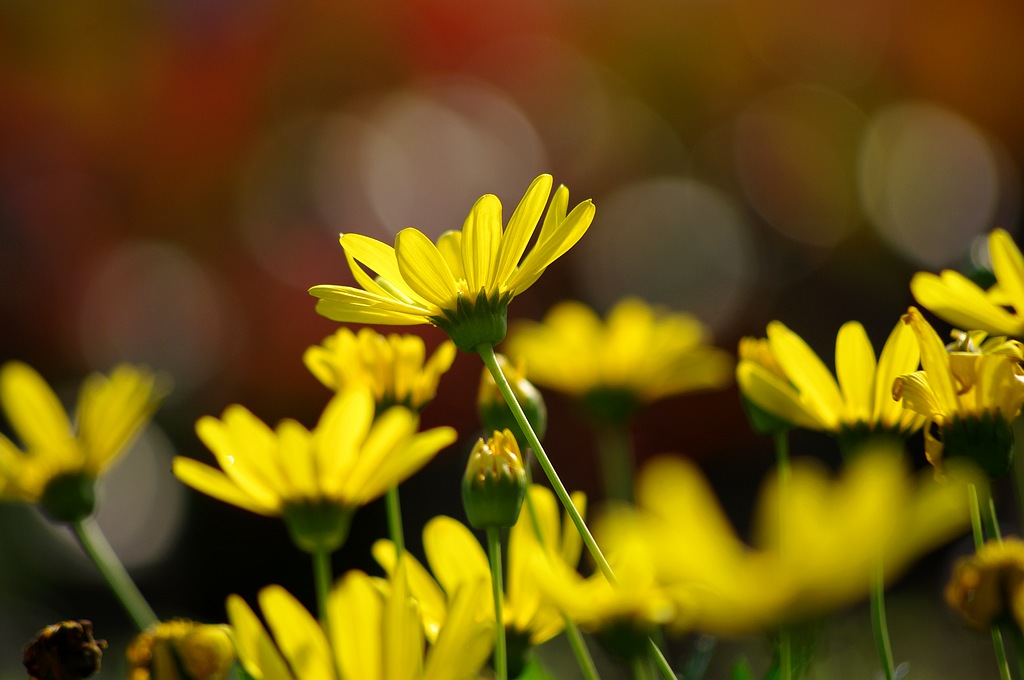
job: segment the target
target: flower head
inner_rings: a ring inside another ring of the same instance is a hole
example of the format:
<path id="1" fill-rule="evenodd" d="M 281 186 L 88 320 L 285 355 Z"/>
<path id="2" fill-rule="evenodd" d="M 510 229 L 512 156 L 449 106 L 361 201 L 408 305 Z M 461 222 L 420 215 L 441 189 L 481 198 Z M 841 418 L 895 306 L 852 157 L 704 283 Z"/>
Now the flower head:
<path id="1" fill-rule="evenodd" d="M 920 347 L 922 370 L 898 377 L 893 385 L 893 398 L 901 400 L 904 408 L 925 417 L 930 425 L 925 430 L 926 454 L 932 464 L 938 466 L 944 457 L 965 456 L 972 458 L 994 478 L 1006 473 L 1011 461 L 1012 437 L 1009 422 L 1017 416 L 1024 401 L 1024 373 L 1021 369 L 1021 344 L 994 338 L 976 347 L 968 339 L 948 350 L 934 329 L 916 308 L 910 307 L 903 318 L 903 323 L 913 330 Z"/>
<path id="2" fill-rule="evenodd" d="M 914 413 L 905 411 L 891 398 L 891 385 L 897 376 L 915 370 L 920 359 L 913 333 L 900 322 L 891 332 L 878 359 L 862 325 L 855 321 L 844 323 L 837 335 L 835 353 L 836 373 L 835 377 L 804 340 L 778 320 L 768 324 L 766 340 L 745 339 L 740 345 L 740 359 L 737 369 L 737 381 L 744 396 L 757 407 L 794 426 L 830 432 L 839 435 L 864 431 L 883 431 L 901 435 L 912 433 L 922 426 L 924 419 Z"/>
<path id="3" fill-rule="evenodd" d="M 507 429 L 503 431 L 496 431 L 487 440 L 479 439 L 470 454 L 462 484 L 462 495 L 464 508 L 471 525 L 478 529 L 510 527 L 517 523 L 527 484 L 524 462 L 514 435 Z"/>
<path id="4" fill-rule="evenodd" d="M 185 619 L 177 619 L 158 623 L 134 638 L 126 653 L 129 664 L 128 680 L 223 680 L 236 659 L 230 631 L 226 625 L 196 623 Z"/>
<path id="5" fill-rule="evenodd" d="M 979 630 L 986 630 L 1011 616 L 1018 626 L 1024 628 L 1024 542 L 1016 538 L 986 542 L 974 555 L 958 560 L 944 592 L 947 604 L 960 615 L 968 625 Z"/>
<path id="6" fill-rule="evenodd" d="M 440 378 L 452 366 L 456 351 L 452 342 L 446 341 L 427 360 L 424 341 L 417 335 L 381 334 L 369 328 L 364 328 L 355 333 L 347 328 L 341 328 L 319 345 L 309 347 L 303 355 L 304 363 L 313 375 L 328 388 L 337 391 L 353 385 L 368 385 L 373 393 L 379 413 L 394 405 L 401 405 L 420 412 L 435 396 Z"/>
<path id="7" fill-rule="evenodd" d="M 36 371 L 24 363 L 12 361 L 0 368 L 0 403 L 21 444 L 21 448 L 0 434 L 0 499 L 37 503 L 52 517 L 60 521 L 73 521 L 91 514 L 94 502 L 93 483 L 123 453 L 146 424 L 166 391 L 154 374 L 144 368 L 123 364 L 116 367 L 108 375 L 93 373 L 81 385 L 74 422 L 70 419 L 57 396 Z"/>
<path id="8" fill-rule="evenodd" d="M 193 459 L 178 457 L 173 461 L 173 473 L 183 482 L 204 493 L 247 510 L 267 516 L 283 516 L 297 542 L 304 550 L 319 546 L 335 548 L 345 539 L 351 512 L 383 494 L 389 488 L 413 474 L 456 437 L 453 429 L 445 426 L 417 433 L 418 417 L 405 407 L 395 406 L 374 419 L 374 400 L 368 389 L 353 388 L 337 394 L 327 406 L 313 431 L 292 420 L 283 420 L 274 431 L 242 406 L 234 405 L 227 408 L 222 418 L 204 417 L 197 422 L 197 433 L 216 456 L 220 471 Z"/>
<path id="9" fill-rule="evenodd" d="M 491 651 L 492 625 L 482 624 L 475 619 L 470 603 L 487 592 L 487 582 L 477 581 L 455 595 L 450 614 L 429 647 L 425 643 L 420 620 L 419 603 L 410 594 L 404 568 L 399 568 L 389 581 L 374 579 L 359 571 L 348 572 L 331 590 L 328 600 L 329 638 L 308 611 L 281 586 L 268 586 L 258 594 L 260 606 L 271 632 L 267 632 L 258 618 L 241 597 L 233 594 L 227 601 L 228 617 L 234 630 L 240 660 L 247 673 L 256 680 L 334 680 L 339 669 L 342 677 L 363 680 L 469 680 L 476 678 Z"/>
<path id="10" fill-rule="evenodd" d="M 476 201 L 460 231 L 447 231 L 435 244 L 419 230 L 407 227 L 397 234 L 394 247 L 359 234 L 342 234 L 340 241 L 359 288 L 333 285 L 317 285 L 309 293 L 318 298 L 317 311 L 332 320 L 345 322 L 407 325 L 430 323 L 446 331 L 460 350 L 471 351 L 483 343 L 494 345 L 505 337 L 507 304 L 536 281 L 550 264 L 569 250 L 590 227 L 595 208 L 588 199 L 568 212 L 568 189 L 559 186 L 545 215 L 544 209 L 552 188 L 551 175 L 541 175 L 533 181 L 503 231 L 501 205 L 496 196 L 487 194 Z M 536 243 L 529 253 L 525 252 L 543 214 L 543 223 Z M 377 274 L 372 278 L 367 269 Z"/>
<path id="11" fill-rule="evenodd" d="M 709 330 L 690 314 L 669 312 L 655 308 L 636 298 L 627 298 L 616 304 L 604 320 L 585 304 L 572 301 L 562 302 L 551 309 L 541 323 L 523 321 L 514 327 L 507 344 L 510 356 L 525 363 L 533 380 L 539 385 L 555 389 L 582 400 L 599 419 L 610 415 L 620 420 L 629 416 L 636 407 L 671 395 L 702 389 L 725 387 L 731 379 L 733 361 L 726 352 L 708 344 Z"/>
<path id="12" fill-rule="evenodd" d="M 911 280 L 911 291 L 919 304 L 949 323 L 960 328 L 980 329 L 998 335 L 1006 335 L 1019 338 L 1024 337 L 1024 258 L 1012 238 L 1005 230 L 996 229 L 989 236 L 988 247 L 996 283 L 992 288 L 985 290 L 962 274 L 951 270 L 944 270 L 938 275 L 927 272 L 918 272 Z"/>

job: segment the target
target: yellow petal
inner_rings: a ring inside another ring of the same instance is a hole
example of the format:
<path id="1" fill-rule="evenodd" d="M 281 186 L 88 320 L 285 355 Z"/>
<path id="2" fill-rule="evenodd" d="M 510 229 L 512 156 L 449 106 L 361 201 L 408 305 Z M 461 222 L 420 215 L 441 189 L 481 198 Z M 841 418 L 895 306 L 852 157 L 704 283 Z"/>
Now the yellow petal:
<path id="1" fill-rule="evenodd" d="M 229 595 L 226 604 L 227 616 L 233 631 L 233 636 L 241 663 L 245 670 L 257 680 L 285 680 L 293 677 L 287 665 L 256 615 L 239 595 Z"/>
<path id="2" fill-rule="evenodd" d="M 390 581 L 391 591 L 386 599 L 384 609 L 383 634 L 385 643 L 384 664 L 384 677 L 388 680 L 420 680 L 422 674 L 424 654 L 424 643 L 422 630 L 415 604 L 410 595 L 402 563 L 400 561 L 396 574 Z"/>
<path id="3" fill-rule="evenodd" d="M 383 601 L 380 593 L 366 574 L 358 571 L 351 571 L 345 574 L 329 595 L 330 630 L 337 663 L 343 678 L 356 678 L 370 680 L 386 680 L 383 671 L 384 656 Z"/>
<path id="4" fill-rule="evenodd" d="M 305 680 L 335 680 L 333 660 L 329 646 L 322 630 L 317 622 L 297 599 L 280 586 L 268 586 L 259 592 L 258 597 L 264 616 L 278 646 L 290 665 L 296 677 Z"/>
<path id="5" fill-rule="evenodd" d="M 375 406 L 372 394 L 363 386 L 354 386 L 337 393 L 326 406 L 315 429 L 315 447 L 320 475 L 320 485 L 327 497 L 337 497 L 349 478 L 361 455 L 362 446 L 372 426 Z"/>
<path id="6" fill-rule="evenodd" d="M 446 309 L 452 308 L 459 291 L 450 269 L 435 245 L 421 232 L 413 228 L 405 228 L 396 236 L 396 249 L 399 268 L 406 283 L 419 295 L 430 303 Z"/>
<path id="7" fill-rule="evenodd" d="M 538 241 L 506 283 L 506 287 L 516 295 L 520 294 L 536 281 L 546 268 L 578 242 L 590 227 L 595 213 L 595 209 L 592 201 L 588 200 L 577 205 L 567 217 L 542 241 Z"/>
<path id="8" fill-rule="evenodd" d="M 225 409 L 222 420 L 207 416 L 201 418 L 196 424 L 196 431 L 199 437 L 213 453 L 223 471 L 233 483 L 251 495 L 269 502 L 279 500 L 284 489 L 277 450 L 277 438 L 274 432 L 248 410 L 239 405 L 232 405 Z"/>
<path id="9" fill-rule="evenodd" d="M 741 361 L 737 367 L 736 378 L 741 391 L 755 405 L 795 426 L 815 430 L 822 430 L 826 424 L 819 421 L 815 415 L 808 412 L 796 391 L 790 384 L 763 366 L 752 361 Z"/>
<path id="10" fill-rule="evenodd" d="M 507 281 L 519 263 L 539 222 L 551 191 L 552 176 L 543 174 L 534 179 L 513 213 L 502 237 L 497 259 L 497 267 L 494 279 L 500 284 Z"/>
<path id="11" fill-rule="evenodd" d="M 838 426 L 843 407 L 843 400 L 835 378 L 813 350 L 807 345 L 805 341 L 779 321 L 772 321 L 768 327 L 768 338 L 773 354 L 786 375 L 796 388 L 804 405 L 826 429 L 835 430 Z"/>
<path id="12" fill-rule="evenodd" d="M 422 680 L 472 680 L 477 678 L 481 669 L 491 653 L 494 636 L 492 623 L 481 622 L 477 615 L 477 603 L 488 598 L 488 580 L 480 579 L 474 582 L 464 583 L 454 595 L 449 615 L 435 644 L 428 654 Z"/>
<path id="13" fill-rule="evenodd" d="M 502 222 L 501 203 L 495 195 L 487 194 L 478 199 L 473 206 L 463 225 L 461 243 L 463 263 L 468 290 L 474 295 L 482 290 L 489 292 L 493 289 L 495 281 L 494 277 L 498 253 L 502 237 Z"/>
<path id="14" fill-rule="evenodd" d="M 424 528 L 423 537 L 424 550 L 433 573 L 444 590 L 451 596 L 462 586 L 482 578 L 490 580 L 490 570 L 486 554 L 475 536 L 471 531 L 458 521 L 446 516 L 438 516 L 429 521 Z M 481 608 L 493 617 L 493 604 L 489 598 L 480 601 Z"/>
<path id="15" fill-rule="evenodd" d="M 1024 312 L 1024 258 L 1012 238 L 1005 230 L 995 229 L 989 237 L 989 250 L 994 273 L 1002 290 L 1018 313 Z"/>
<path id="16" fill-rule="evenodd" d="M 439 631 L 447 616 L 447 600 L 439 585 L 423 566 L 413 555 L 406 551 L 402 557 L 411 593 L 418 601 L 427 640 L 432 643 L 436 640 Z M 395 545 L 391 540 L 381 539 L 374 543 L 371 549 L 372 555 L 388 576 L 393 576 L 396 570 L 397 558 Z"/>
<path id="17" fill-rule="evenodd" d="M 368 323 L 394 325 L 411 325 L 428 323 L 427 316 L 432 313 L 430 309 L 398 301 L 392 297 L 369 292 L 346 286 L 318 285 L 309 289 L 309 294 L 319 299 L 316 306 L 317 313 L 334 321 L 345 323 Z"/>
<path id="18" fill-rule="evenodd" d="M 318 481 L 321 473 L 316 467 L 312 442 L 312 434 L 298 422 L 286 418 L 277 426 L 278 450 L 277 455 L 283 477 L 282 481 L 286 495 L 283 499 L 285 502 L 301 499 L 316 499 L 320 497 Z"/>
<path id="19" fill-rule="evenodd" d="M 151 372 L 125 364 L 117 366 L 108 376 L 97 373 L 90 375 L 83 383 L 78 401 L 77 418 L 79 436 L 86 459 L 83 469 L 87 472 L 98 475 L 118 456 L 122 454 L 149 419 L 157 405 L 161 396 L 157 390 L 155 377 Z"/>
<path id="20" fill-rule="evenodd" d="M 420 302 L 417 295 L 406 283 L 402 275 L 395 248 L 368 236 L 353 233 L 341 235 L 340 240 L 341 244 L 345 251 L 354 275 L 362 286 L 367 276 L 362 270 L 353 266 L 353 260 L 363 263 L 380 278 L 386 280 L 413 301 Z"/>
<path id="21" fill-rule="evenodd" d="M 11 425 L 26 448 L 44 450 L 54 456 L 67 456 L 73 441 L 72 426 L 65 410 L 54 392 L 38 373 L 24 362 L 12 361 L 5 364 L 0 371 L 0 401 Z"/>
<path id="22" fill-rule="evenodd" d="M 910 307 L 903 318 L 904 322 L 910 325 L 917 339 L 921 354 L 921 364 L 927 375 L 927 382 L 942 413 L 949 415 L 960 415 L 961 407 L 950 366 L 949 357 L 945 346 L 933 328 L 915 307 Z"/>
<path id="23" fill-rule="evenodd" d="M 391 487 L 400 484 L 418 471 L 443 449 L 453 443 L 457 437 L 455 430 L 449 427 L 438 427 L 415 434 L 394 450 L 367 476 L 360 491 L 359 502 L 364 503 L 380 496 Z"/>
<path id="24" fill-rule="evenodd" d="M 458 230 L 450 230 L 443 233 L 439 238 L 437 242 L 437 246 L 438 250 L 447 264 L 453 276 L 456 280 L 461 279 L 466 279 L 466 270 L 463 263 L 462 246 L 462 231 Z"/>
<path id="25" fill-rule="evenodd" d="M 862 325 L 858 322 L 848 322 L 839 329 L 836 342 L 836 374 L 845 405 L 845 416 L 843 420 L 848 423 L 869 422 L 873 411 L 874 382 L 876 375 L 876 359 L 873 348 Z"/>
<path id="26" fill-rule="evenodd" d="M 912 330 L 904 323 L 898 322 L 891 332 L 881 352 L 877 368 L 874 389 L 872 422 L 880 423 L 887 427 L 892 427 L 901 421 L 905 410 L 892 396 L 893 383 L 898 376 L 912 373 L 917 370 L 920 360 L 920 351 Z"/>
<path id="27" fill-rule="evenodd" d="M 894 399 L 902 402 L 902 407 L 929 418 L 940 418 L 948 414 L 940 404 L 931 387 L 924 371 L 920 371 L 897 377 L 893 385 L 893 390 L 892 394 Z"/>
<path id="28" fill-rule="evenodd" d="M 275 516 L 280 514 L 280 502 L 269 498 L 255 498 L 237 485 L 218 470 L 189 458 L 177 457 L 172 461 L 172 472 L 180 481 L 202 493 L 249 511 L 266 516 Z"/>
<path id="29" fill-rule="evenodd" d="M 931 273 L 919 272 L 912 277 L 910 287 L 914 297 L 920 305 L 956 327 L 970 329 L 979 329 L 996 334 L 1019 336 L 1023 334 L 1024 326 L 1020 318 L 1010 313 L 991 300 L 982 289 L 958 272 L 947 270 L 937 276 Z"/>

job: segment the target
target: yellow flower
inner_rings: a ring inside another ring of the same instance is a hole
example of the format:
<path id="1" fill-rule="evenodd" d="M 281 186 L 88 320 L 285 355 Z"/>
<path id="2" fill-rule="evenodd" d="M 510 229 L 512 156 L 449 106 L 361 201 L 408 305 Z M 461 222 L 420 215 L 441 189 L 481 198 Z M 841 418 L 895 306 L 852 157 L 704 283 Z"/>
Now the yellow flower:
<path id="1" fill-rule="evenodd" d="M 320 345 L 309 347 L 303 355 L 304 363 L 313 375 L 328 388 L 338 392 L 348 386 L 364 384 L 371 387 L 379 412 L 393 405 L 401 405 L 419 412 L 435 397 L 440 378 L 452 365 L 457 351 L 451 342 L 445 340 L 427 360 L 424 340 L 417 335 L 381 334 L 366 327 L 356 333 L 342 327 Z"/>
<path id="2" fill-rule="evenodd" d="M 986 542 L 974 555 L 958 560 L 944 592 L 947 604 L 958 613 L 968 625 L 979 630 L 986 630 L 1011 616 L 1018 627 L 1024 628 L 1024 543 L 1018 537 Z"/>
<path id="3" fill-rule="evenodd" d="M 580 559 L 583 541 L 566 516 L 560 524 L 558 502 L 551 491 L 539 485 L 529 487 L 529 503 L 509 533 L 505 600 L 503 606 L 504 624 L 514 638 L 535 646 L 547 641 L 563 630 L 564 620 L 559 610 L 543 593 L 534 564 L 537 559 L 562 563 L 574 570 Z M 452 595 L 479 580 L 490 583 L 490 570 L 487 556 L 474 534 L 459 521 L 444 515 L 428 520 L 423 533 L 423 544 L 433 577 L 407 552 L 402 559 L 408 573 L 412 593 L 421 604 L 423 624 L 428 640 L 435 639 L 440 626 L 447 618 Z M 396 561 L 395 547 L 391 541 L 384 539 L 375 542 L 372 550 L 375 558 L 388 573 L 394 572 Z M 494 603 L 489 591 L 481 593 L 474 605 L 477 621 L 494 621 Z M 587 499 L 580 492 L 572 495 L 573 504 L 584 513 Z"/>
<path id="4" fill-rule="evenodd" d="M 134 638 L 125 653 L 129 663 L 128 680 L 223 680 L 236 659 L 229 628 L 224 625 L 198 623 L 185 619 L 177 619 L 158 623 Z"/>
<path id="5" fill-rule="evenodd" d="M 36 371 L 24 363 L 12 361 L 0 368 L 0 403 L 23 448 L 0 434 L 0 499 L 42 504 L 55 520 L 72 521 L 92 514 L 92 483 L 124 452 L 151 417 L 165 392 L 154 374 L 145 368 L 122 364 L 113 369 L 109 375 L 95 373 L 88 376 L 81 386 L 73 423 L 57 396 Z"/>
<path id="6" fill-rule="evenodd" d="M 671 395 L 702 389 L 723 387 L 731 381 L 732 360 L 725 351 L 708 345 L 709 330 L 692 315 L 653 308 L 640 299 L 628 298 L 617 303 L 604 321 L 585 304 L 572 301 L 562 302 L 551 309 L 541 323 L 524 321 L 514 327 L 507 344 L 509 354 L 525 364 L 536 383 L 581 399 L 601 412 L 610 411 L 613 418 L 627 416 L 636 407 Z"/>
<path id="7" fill-rule="evenodd" d="M 736 536 L 699 469 L 682 458 L 665 456 L 652 461 L 640 472 L 637 513 L 622 512 L 600 528 L 603 544 L 612 552 L 637 544 L 644 545 L 655 580 L 675 605 L 674 631 L 698 630 L 719 635 L 742 635 L 828 612 L 866 596 L 875 571 L 884 560 L 884 575 L 894 579 L 916 558 L 949 540 L 968 527 L 969 513 L 965 485 L 911 477 L 898 450 L 877 446 L 854 457 L 837 480 L 809 461 L 797 461 L 786 484 L 771 479 L 763 489 L 755 515 L 754 546 L 747 546 Z"/>
<path id="8" fill-rule="evenodd" d="M 430 646 L 426 647 L 420 621 L 419 604 L 411 595 L 402 568 L 390 581 L 382 582 L 357 571 L 348 572 L 332 589 L 328 600 L 329 638 L 305 608 L 281 586 L 268 586 L 257 595 L 272 636 L 266 631 L 257 616 L 239 596 L 233 595 L 227 600 L 228 617 L 235 632 L 239 658 L 246 671 L 256 680 L 336 680 L 336 666 L 342 677 L 361 680 L 470 680 L 477 677 L 491 651 L 492 626 L 475 621 L 471 603 L 487 593 L 487 582 L 475 582 L 455 595 L 449 615 Z"/>
<path id="9" fill-rule="evenodd" d="M 322 547 L 336 548 L 346 537 L 351 511 L 375 499 L 420 469 L 441 449 L 455 441 L 454 429 L 441 427 L 417 433 L 418 417 L 402 406 L 391 407 L 375 420 L 373 397 L 365 387 L 341 391 L 330 401 L 312 432 L 293 420 L 283 420 L 274 431 L 240 405 L 228 406 L 221 420 L 208 416 L 197 421 L 197 433 L 216 456 L 220 471 L 189 458 L 176 457 L 172 469 L 179 479 L 199 491 L 252 512 L 268 516 L 283 516 L 299 546 L 307 550 Z"/>
<path id="10" fill-rule="evenodd" d="M 1020 366 L 1021 354 L 1020 343 L 997 340 L 987 345 L 987 351 L 948 351 L 933 328 L 916 308 L 910 307 L 903 318 L 903 323 L 913 330 L 920 347 L 922 370 L 898 377 L 893 386 L 893 398 L 902 401 L 904 408 L 925 417 L 930 425 L 925 430 L 926 454 L 932 465 L 939 465 L 944 456 L 965 455 L 975 460 L 992 477 L 1000 477 L 1009 468 L 1012 439 L 1009 422 L 1017 416 L 1024 401 L 1024 377 Z"/>
<path id="11" fill-rule="evenodd" d="M 987 291 L 960 273 L 946 269 L 938 275 L 919 271 L 911 280 L 911 291 L 919 304 L 951 324 L 963 328 L 980 329 L 993 334 L 1024 337 L 1024 258 L 1010 235 L 1002 229 L 996 229 L 989 236 L 988 247 L 996 284 Z"/>
<path id="12" fill-rule="evenodd" d="M 446 331 L 460 349 L 473 352 L 480 344 L 494 345 L 505 336 L 507 304 L 536 281 L 550 264 L 571 248 L 590 227 L 595 206 L 587 199 L 567 214 L 568 190 L 562 185 L 555 192 L 532 251 L 525 253 L 551 192 L 552 176 L 542 174 L 533 181 L 503 231 L 501 205 L 496 196 L 487 194 L 476 201 L 460 231 L 448 231 L 434 244 L 421 231 L 408 227 L 397 234 L 394 247 L 359 234 L 342 234 L 340 241 L 358 286 L 317 285 L 309 293 L 318 299 L 317 312 L 338 322 L 410 325 L 430 323 Z M 364 266 L 376 274 L 374 279 Z"/>
<path id="13" fill-rule="evenodd" d="M 741 342 L 737 379 L 742 394 L 756 406 L 794 426 L 844 435 L 882 431 L 902 435 L 910 434 L 922 426 L 924 419 L 903 409 L 892 399 L 891 388 L 896 377 L 917 369 L 919 354 L 912 332 L 899 322 L 891 332 L 878 359 L 862 325 L 855 321 L 845 323 L 837 334 L 835 354 L 836 377 L 805 341 L 779 321 L 772 321 L 767 328 L 767 341 L 747 339 Z"/>

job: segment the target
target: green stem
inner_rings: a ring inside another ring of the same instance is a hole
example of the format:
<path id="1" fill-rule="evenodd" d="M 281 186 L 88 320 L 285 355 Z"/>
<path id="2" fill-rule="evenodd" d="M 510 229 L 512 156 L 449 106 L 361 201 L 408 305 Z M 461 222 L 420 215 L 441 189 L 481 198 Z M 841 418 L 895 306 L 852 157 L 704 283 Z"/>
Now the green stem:
<path id="1" fill-rule="evenodd" d="M 677 677 L 671 667 L 660 648 L 652 638 L 648 638 L 648 645 L 650 657 L 656 667 L 661 673 L 665 680 L 677 680 Z"/>
<path id="2" fill-rule="evenodd" d="M 495 613 L 495 639 L 494 662 L 497 680 L 507 680 L 507 658 L 505 628 L 503 620 L 503 598 L 502 567 L 500 529 L 496 527 L 488 527 L 486 531 Z"/>
<path id="3" fill-rule="evenodd" d="M 872 625 L 874 633 L 877 653 L 883 669 L 885 680 L 895 680 L 895 667 L 888 630 L 885 602 L 885 594 L 884 571 L 883 563 L 879 560 L 872 578 L 871 587 L 871 607 Z"/>
<path id="4" fill-rule="evenodd" d="M 575 526 L 588 550 L 601 572 L 612 585 L 617 585 L 617 580 L 609 564 L 579 512 L 574 506 L 566 489 L 557 474 L 552 464 L 497 362 L 493 346 L 488 344 L 482 344 L 476 348 L 528 440 L 527 444 L 534 452 L 541 467 L 549 481 L 556 495 Z"/>
<path id="5" fill-rule="evenodd" d="M 977 486 L 973 484 L 968 484 L 968 491 L 970 502 L 971 522 L 976 550 L 980 550 L 985 542 L 982 514 L 982 507 Z M 1012 680 L 1012 676 L 1001 631 L 997 626 L 991 626 L 991 634 L 994 651 L 1001 680 Z M 993 511 L 988 519 L 991 525 L 989 529 L 998 533 L 998 525 Z M 994 507 L 989 503 L 989 508 Z"/>
<path id="6" fill-rule="evenodd" d="M 645 656 L 641 654 L 633 658 L 632 665 L 633 675 L 635 680 L 653 680 L 653 674 L 650 668 L 649 659 Z"/>
<path id="7" fill-rule="evenodd" d="M 790 483 L 791 471 L 788 435 L 788 431 L 781 431 L 774 434 L 774 444 L 776 456 L 776 463 L 780 497 L 782 497 L 782 503 L 786 503 L 785 496 Z M 779 680 L 793 680 L 793 650 L 792 631 L 789 626 L 784 625 L 779 629 L 778 643 L 779 665 Z M 780 515 L 780 549 L 786 551 L 786 542 L 785 527 L 781 526 L 782 518 Z"/>
<path id="8" fill-rule="evenodd" d="M 89 517 L 81 520 L 69 523 L 81 546 L 96 565 L 111 589 L 141 632 L 160 621 L 116 555 L 99 526 L 93 518 Z"/>
<path id="9" fill-rule="evenodd" d="M 390 537 L 396 549 L 396 560 L 404 554 L 405 548 L 403 526 L 399 493 L 397 485 L 389 488 L 386 494 L 386 505 L 387 519 Z"/>
<path id="10" fill-rule="evenodd" d="M 624 423 L 599 428 L 597 447 L 606 498 L 610 500 L 633 501 L 633 471 L 634 463 L 628 425 Z"/>
<path id="11" fill-rule="evenodd" d="M 332 577 L 332 570 L 330 552 L 324 548 L 318 548 L 312 552 L 314 578 L 319 620 L 323 629 L 330 639 L 328 612 L 328 598 Z"/>

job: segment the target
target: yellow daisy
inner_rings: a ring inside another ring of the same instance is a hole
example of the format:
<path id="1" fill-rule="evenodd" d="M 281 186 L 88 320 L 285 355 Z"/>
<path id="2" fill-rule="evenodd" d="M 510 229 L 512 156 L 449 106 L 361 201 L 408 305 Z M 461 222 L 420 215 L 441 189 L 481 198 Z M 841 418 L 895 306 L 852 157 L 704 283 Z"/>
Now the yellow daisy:
<path id="1" fill-rule="evenodd" d="M 744 339 L 740 345 L 740 360 L 737 367 L 737 382 L 744 397 L 757 407 L 793 426 L 856 437 L 872 432 L 889 432 L 905 436 L 920 428 L 925 420 L 914 413 L 905 411 L 892 399 L 891 390 L 895 377 L 916 370 L 919 362 L 919 353 L 912 332 L 901 323 L 897 324 L 890 334 L 878 359 L 862 325 L 855 321 L 844 323 L 837 335 L 835 353 L 836 375 L 832 373 L 805 341 L 779 321 L 773 321 L 767 327 L 767 340 Z"/>
<path id="2" fill-rule="evenodd" d="M 328 388 L 337 391 L 351 385 L 367 384 L 373 392 L 378 411 L 382 411 L 393 405 L 401 405 L 419 412 L 435 397 L 441 376 L 451 367 L 457 350 L 450 341 L 443 342 L 427 360 L 424 340 L 417 335 L 381 334 L 369 328 L 363 328 L 357 333 L 342 327 L 320 345 L 308 347 L 303 357 L 304 363 L 313 375 Z"/>
<path id="3" fill-rule="evenodd" d="M 603 321 L 589 306 L 573 301 L 562 302 L 552 308 L 541 323 L 523 321 L 514 326 L 507 343 L 508 354 L 526 365 L 532 381 L 582 400 L 601 420 L 609 416 L 620 420 L 630 415 L 636 407 L 671 395 L 702 389 L 725 387 L 730 382 L 734 363 L 727 352 L 709 345 L 710 331 L 692 315 L 655 308 L 634 297 L 618 302 Z"/>
<path id="4" fill-rule="evenodd" d="M 345 540 L 352 510 L 375 499 L 420 469 L 440 450 L 455 441 L 455 430 L 445 426 L 417 433 L 418 417 L 408 409 L 396 405 L 374 419 L 374 401 L 368 387 L 340 391 L 329 403 L 312 432 L 293 420 L 283 420 L 274 431 L 241 405 L 228 406 L 221 420 L 207 416 L 197 421 L 196 432 L 216 457 L 220 470 L 188 458 L 178 457 L 173 461 L 173 472 L 181 481 L 206 494 L 258 514 L 283 517 L 298 545 L 305 550 L 334 549 Z"/>
<path id="5" fill-rule="evenodd" d="M 228 617 L 234 631 L 239 658 L 247 673 L 256 680 L 336 680 L 339 669 L 342 678 L 364 680 L 471 680 L 477 677 L 491 651 L 493 625 L 482 624 L 475 619 L 471 603 L 487 592 L 487 583 L 483 581 L 470 584 L 454 596 L 450 614 L 429 646 L 425 644 L 417 601 L 411 597 L 403 569 L 394 578 L 383 582 L 358 571 L 348 572 L 331 590 L 328 603 L 329 637 L 303 606 L 281 586 L 269 586 L 258 594 L 260 606 L 271 632 L 267 632 L 258 618 L 241 597 L 232 594 L 227 601 Z"/>
<path id="6" fill-rule="evenodd" d="M 545 215 L 544 209 L 552 190 L 552 176 L 542 174 L 533 181 L 503 231 L 501 205 L 496 196 L 487 194 L 476 201 L 461 230 L 443 233 L 436 244 L 416 228 L 405 228 L 397 234 L 394 247 L 360 234 L 342 234 L 340 241 L 358 286 L 317 285 L 308 292 L 318 298 L 317 311 L 328 318 L 341 322 L 408 325 L 430 323 L 446 331 L 460 349 L 473 352 L 481 344 L 495 345 L 505 337 L 507 304 L 534 283 L 549 265 L 571 248 L 589 228 L 595 211 L 591 200 L 584 201 L 568 212 L 568 190 L 562 185 L 556 190 Z M 537 241 L 530 253 L 525 253 L 542 214 L 544 218 Z M 367 269 L 377 274 L 373 279 Z"/>
<path id="7" fill-rule="evenodd" d="M 1013 440 L 1010 423 L 1019 413 L 1024 400 L 1024 372 L 1020 366 L 1024 350 L 1019 342 L 1000 339 L 979 348 L 961 342 L 949 352 L 934 329 L 916 308 L 911 307 L 903 317 L 903 323 L 913 330 L 920 347 L 922 370 L 898 377 L 893 386 L 893 398 L 901 401 L 904 408 L 926 418 L 929 425 L 925 430 L 926 454 L 932 464 L 938 466 L 944 457 L 963 455 L 972 458 L 994 479 L 1007 472 L 1011 463 Z"/>
<path id="8" fill-rule="evenodd" d="M 22 447 L 0 434 L 0 499 L 40 504 L 53 518 L 62 521 L 74 521 L 92 514 L 94 502 L 93 483 L 128 447 L 149 420 L 165 393 L 156 376 L 145 368 L 123 364 L 116 367 L 107 375 L 95 373 L 87 377 L 80 390 L 73 423 L 57 396 L 36 371 L 24 363 L 12 361 L 0 368 L 0 404 Z"/>
<path id="9" fill-rule="evenodd" d="M 529 487 L 529 501 L 509 533 L 503 619 L 510 636 L 510 649 L 525 651 L 554 637 L 564 629 L 564 620 L 559 609 L 543 594 L 534 565 L 535 559 L 560 562 L 575 570 L 582 552 L 582 543 L 578 533 L 566 517 L 560 523 L 558 501 L 550 490 L 539 485 Z M 413 595 L 420 601 L 424 627 L 428 640 L 433 640 L 447 616 L 452 594 L 459 592 L 469 583 L 481 580 L 490 583 L 490 569 L 487 555 L 474 534 L 462 523 L 450 517 L 440 516 L 430 520 L 424 527 L 423 543 L 432 576 L 414 557 L 408 553 L 403 557 Z M 393 542 L 383 539 L 375 543 L 372 550 L 375 558 L 389 574 L 395 570 L 396 554 Z M 477 619 L 482 622 L 494 621 L 494 602 L 489 592 L 484 592 L 474 604 Z M 571 496 L 575 506 L 585 513 L 586 499 L 580 492 Z M 516 660 L 510 657 L 510 664 L 515 668 Z"/>
<path id="10" fill-rule="evenodd" d="M 939 317 L 957 327 L 983 330 L 991 334 L 1024 337 L 1024 258 L 1012 238 L 1005 230 L 996 229 L 989 236 L 988 247 L 996 284 L 987 291 L 960 273 L 947 269 L 938 274 L 919 272 L 911 280 L 910 288 L 918 303 Z"/>

